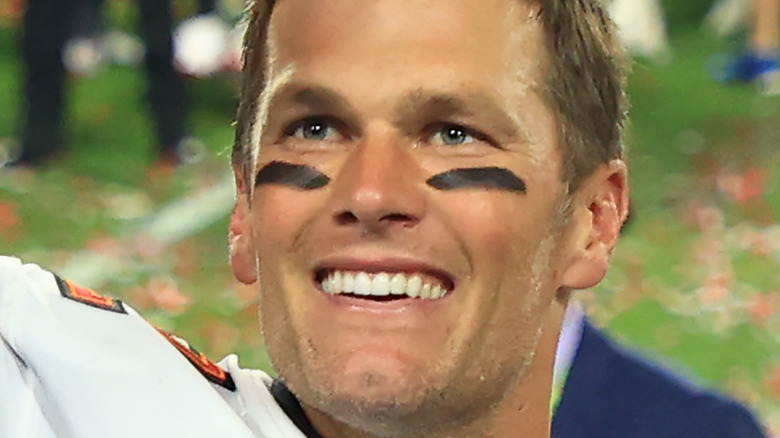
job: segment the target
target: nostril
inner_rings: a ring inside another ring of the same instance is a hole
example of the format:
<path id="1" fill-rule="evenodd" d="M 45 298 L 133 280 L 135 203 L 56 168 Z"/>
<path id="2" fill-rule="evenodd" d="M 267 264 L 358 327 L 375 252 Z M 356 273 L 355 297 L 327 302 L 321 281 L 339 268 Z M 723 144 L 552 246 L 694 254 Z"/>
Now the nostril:
<path id="1" fill-rule="evenodd" d="M 382 217 L 379 221 L 383 221 L 393 223 L 402 223 L 406 226 L 412 226 L 416 221 L 414 218 L 408 215 L 399 213 L 394 213 L 392 214 L 388 214 Z"/>
<path id="2" fill-rule="evenodd" d="M 353 212 L 349 211 L 345 211 L 341 213 L 336 215 L 335 220 L 338 225 L 349 225 L 354 224 L 359 222 L 358 218 Z"/>

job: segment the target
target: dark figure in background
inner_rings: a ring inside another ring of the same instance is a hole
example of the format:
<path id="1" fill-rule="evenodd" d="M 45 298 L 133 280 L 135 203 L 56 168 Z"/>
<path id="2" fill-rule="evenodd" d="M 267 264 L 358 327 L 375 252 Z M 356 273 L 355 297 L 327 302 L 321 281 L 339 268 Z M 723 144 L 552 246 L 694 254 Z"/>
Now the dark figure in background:
<path id="1" fill-rule="evenodd" d="M 63 50 L 69 39 L 75 36 L 94 36 L 99 32 L 100 10 L 105 0 L 28 0 L 24 18 L 21 46 L 25 77 L 25 84 L 22 116 L 21 153 L 17 162 L 21 164 L 34 165 L 44 161 L 63 148 L 66 67 L 63 62 Z M 149 86 L 147 96 L 155 125 L 161 161 L 176 163 L 177 158 L 177 146 L 186 133 L 185 125 L 189 104 L 182 78 L 177 74 L 172 63 L 173 56 L 171 4 L 166 0 L 136 0 L 139 7 L 139 29 L 145 45 L 144 67 Z M 214 0 L 201 1 L 200 12 L 206 13 L 214 10 Z"/>

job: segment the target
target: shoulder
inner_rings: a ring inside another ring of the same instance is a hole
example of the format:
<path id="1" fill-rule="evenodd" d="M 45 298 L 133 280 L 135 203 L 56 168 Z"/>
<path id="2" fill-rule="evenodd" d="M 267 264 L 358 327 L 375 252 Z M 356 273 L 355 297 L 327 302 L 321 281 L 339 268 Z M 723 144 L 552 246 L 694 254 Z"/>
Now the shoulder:
<path id="1" fill-rule="evenodd" d="M 560 422 L 557 426 L 566 428 L 565 423 L 581 420 L 592 428 L 600 430 L 603 437 L 623 436 L 628 430 L 630 436 L 641 437 L 650 436 L 687 437 L 757 438 L 765 436 L 754 415 L 739 403 L 713 391 L 696 386 L 668 369 L 616 344 L 598 329 L 586 324 L 583 333 L 583 338 L 575 357 L 559 408 Z M 561 438 L 577 434 L 555 436 Z"/>
<path id="2" fill-rule="evenodd" d="M 67 305 L 78 303 L 113 312 L 123 314 L 129 313 L 122 302 L 116 299 L 101 295 L 88 288 L 79 286 L 69 280 L 61 278 L 55 274 L 34 264 L 25 264 L 19 259 L 0 255 L 0 309 L 7 309 L 13 306 L 18 306 L 15 310 L 58 301 L 65 299 L 73 301 Z"/>
<path id="3" fill-rule="evenodd" d="M 24 264 L 17 259 L 0 256 L 0 346 L 3 350 L 0 372 L 0 382 L 15 382 L 14 391 L 0 391 L 0 417 L 14 414 L 28 395 L 35 394 L 29 408 L 61 421 L 50 424 L 55 432 L 69 430 L 73 436 L 225 436 L 245 437 L 254 436 L 226 400 L 237 397 L 234 382 L 227 370 L 210 361 L 186 342 L 150 324 L 125 303 L 76 284 L 32 264 Z"/>
<path id="4" fill-rule="evenodd" d="M 113 329 L 123 332 L 146 325 L 137 313 L 119 300 L 106 295 L 100 294 L 89 288 L 80 286 L 34 264 L 25 264 L 15 258 L 0 256 L 0 332 L 13 349 L 23 350 L 28 342 L 45 339 L 51 344 L 68 336 L 82 340 L 90 338 L 105 339 L 110 334 L 119 335 Z"/>
<path id="5" fill-rule="evenodd" d="M 161 350 L 165 352 L 164 356 L 175 358 L 175 362 L 185 363 L 184 359 L 210 382 L 231 391 L 236 389 L 229 373 L 210 360 L 184 340 L 149 323 L 130 307 L 120 300 L 85 287 L 33 264 L 24 264 L 19 259 L 0 256 L 0 332 L 7 343 L 20 357 L 33 359 L 44 351 L 49 359 L 59 358 L 65 361 L 77 355 L 85 365 L 90 358 L 106 363 L 111 357 L 127 360 L 129 356 L 159 364 Z"/>

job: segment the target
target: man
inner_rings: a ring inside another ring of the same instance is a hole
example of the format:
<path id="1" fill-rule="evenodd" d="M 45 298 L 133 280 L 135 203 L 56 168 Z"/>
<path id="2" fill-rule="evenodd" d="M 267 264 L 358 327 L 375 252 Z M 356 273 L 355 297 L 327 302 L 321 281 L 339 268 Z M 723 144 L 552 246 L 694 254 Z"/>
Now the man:
<path id="1" fill-rule="evenodd" d="M 556 345 L 570 292 L 597 284 L 605 275 L 628 205 L 626 169 L 622 156 L 621 130 L 625 112 L 623 61 L 604 11 L 593 1 L 451 0 L 284 0 L 252 3 L 246 43 L 245 74 L 233 160 L 238 191 L 230 226 L 231 262 L 238 280 L 259 286 L 261 318 L 270 355 L 281 378 L 273 381 L 264 373 L 240 368 L 234 355 L 214 365 L 182 341 L 151 327 L 129 307 L 20 261 L 0 257 L 0 385 L 0 436 L 26 436 L 437 437 L 550 437 L 551 392 Z"/>
<path id="2" fill-rule="evenodd" d="M 250 46 L 255 39 L 265 40 L 264 27 L 250 27 L 244 100 L 239 117 L 239 143 L 260 146 L 259 155 L 237 154 L 239 198 L 232 222 L 233 266 L 240 281 L 261 283 L 261 317 L 273 363 L 316 429 L 324 436 L 549 436 L 550 387 L 555 347 L 569 291 L 592 286 L 602 278 L 627 208 L 626 173 L 621 151 L 620 130 L 624 108 L 619 58 L 603 10 L 589 2 L 450 1 L 306 2 L 284 0 L 275 5 L 265 46 Z"/>
<path id="3" fill-rule="evenodd" d="M 291 3 L 279 2 L 266 37 L 261 31 L 248 37 L 266 40 L 269 59 L 249 55 L 244 96 L 263 96 L 244 100 L 239 117 L 238 145 L 261 145 L 260 151 L 237 149 L 234 159 L 241 194 L 233 219 L 233 263 L 239 280 L 262 283 L 261 312 L 271 358 L 315 430 L 326 436 L 547 436 L 552 352 L 569 290 L 595 285 L 605 273 L 610 252 L 626 213 L 626 184 L 620 146 L 622 111 L 620 56 L 609 35 L 598 33 L 609 25 L 594 4 L 545 2 L 540 11 L 522 2 L 449 2 L 409 12 L 410 2 L 353 5 L 311 2 L 303 19 Z M 715 397 L 690 390 L 614 348 L 585 324 L 556 419 L 556 437 L 681 436 L 758 437 L 762 433 L 748 415 Z M 417 272 L 445 290 L 428 302 L 386 301 L 397 277 L 403 294 Z M 483 167 L 508 169 L 525 178 L 522 190 L 508 190 Z M 614 390 L 592 364 L 611 371 L 627 391 Z M 535 203 L 533 193 L 542 192 L 547 203 Z M 555 178 L 535 180 L 535 170 Z M 592 118 L 580 119 L 584 107 Z M 510 24 L 505 34 L 497 23 Z"/>

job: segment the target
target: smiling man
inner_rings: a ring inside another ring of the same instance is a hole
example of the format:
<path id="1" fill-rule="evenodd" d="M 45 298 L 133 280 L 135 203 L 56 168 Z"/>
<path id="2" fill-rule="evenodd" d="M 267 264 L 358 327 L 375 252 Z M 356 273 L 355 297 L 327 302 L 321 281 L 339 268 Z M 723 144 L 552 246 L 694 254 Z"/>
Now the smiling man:
<path id="1" fill-rule="evenodd" d="M 284 0 L 253 5 L 247 43 L 246 72 L 234 160 L 239 194 L 231 224 L 232 264 L 240 281 L 260 284 L 260 312 L 270 355 L 283 381 L 315 428 L 325 437 L 549 436 L 551 378 L 556 342 L 570 291 L 595 285 L 602 279 L 627 209 L 627 190 L 620 135 L 625 110 L 621 54 L 613 40 L 610 24 L 595 1 L 447 0 L 384 0 L 365 2 L 338 0 Z"/>
<path id="2" fill-rule="evenodd" d="M 243 88 L 233 158 L 238 194 L 230 225 L 231 261 L 238 280 L 259 286 L 261 323 L 279 379 L 239 367 L 234 355 L 215 365 L 181 340 L 153 328 L 128 306 L 16 259 L 0 258 L 0 436 L 92 436 L 371 437 L 549 437 L 552 378 L 556 345 L 570 292 L 597 284 L 607 272 L 610 255 L 627 212 L 628 192 L 621 137 L 625 113 L 623 57 L 599 2 L 588 0 L 278 0 L 250 3 Z"/>

